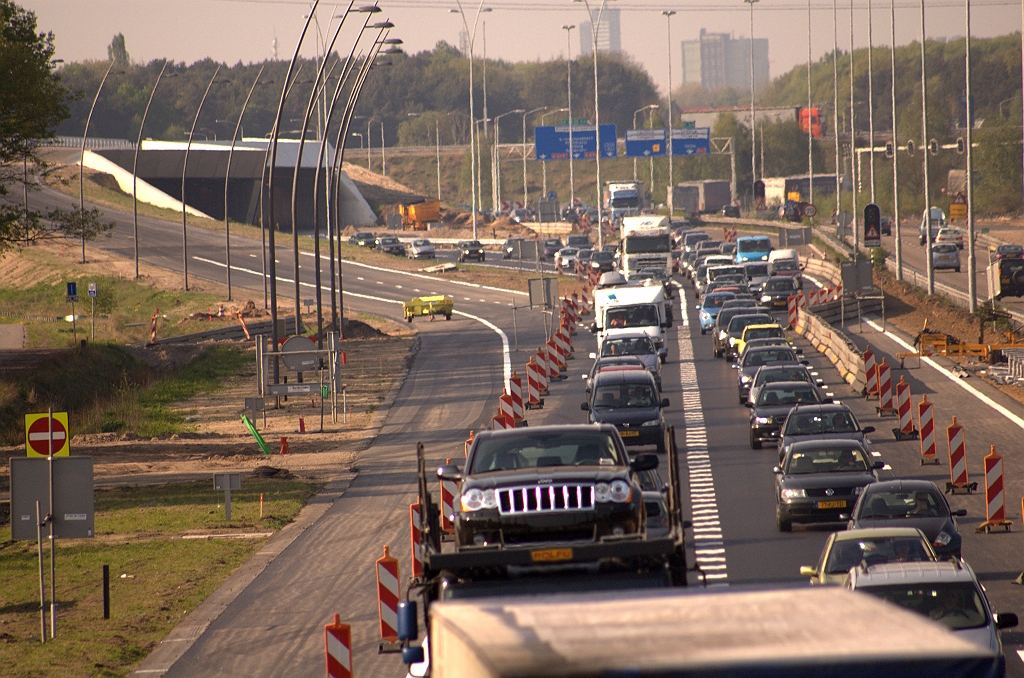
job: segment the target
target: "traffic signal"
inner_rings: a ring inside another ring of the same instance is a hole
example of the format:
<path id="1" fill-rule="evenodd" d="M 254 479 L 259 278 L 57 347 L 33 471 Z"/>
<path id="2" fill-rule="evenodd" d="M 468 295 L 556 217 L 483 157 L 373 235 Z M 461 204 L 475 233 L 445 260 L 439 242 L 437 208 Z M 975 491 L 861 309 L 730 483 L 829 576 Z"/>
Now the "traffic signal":
<path id="1" fill-rule="evenodd" d="M 928 145 L 929 151 L 933 156 L 938 154 L 939 147 L 937 141 L 934 139 L 930 140 Z"/>
<path id="2" fill-rule="evenodd" d="M 885 149 L 885 157 L 891 159 L 894 155 L 894 146 L 892 142 L 886 142 Z"/>
<path id="3" fill-rule="evenodd" d="M 958 154 L 963 154 L 965 151 L 965 140 L 961 137 L 956 139 L 956 149 Z"/>
<path id="4" fill-rule="evenodd" d="M 906 147 L 909 155 L 913 156 L 915 151 L 915 145 L 913 141 L 908 139 Z"/>

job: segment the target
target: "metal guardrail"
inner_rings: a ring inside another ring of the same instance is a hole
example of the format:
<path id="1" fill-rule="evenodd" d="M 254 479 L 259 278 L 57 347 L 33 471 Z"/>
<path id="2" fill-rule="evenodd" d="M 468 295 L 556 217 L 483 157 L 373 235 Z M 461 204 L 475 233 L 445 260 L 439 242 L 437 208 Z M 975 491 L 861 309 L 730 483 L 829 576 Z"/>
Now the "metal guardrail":
<path id="1" fill-rule="evenodd" d="M 135 143 L 125 139 L 88 137 L 86 141 L 86 149 L 96 150 L 99 149 L 135 149 Z M 43 146 L 55 147 L 82 148 L 82 137 L 57 136 L 55 139 L 39 142 Z"/>

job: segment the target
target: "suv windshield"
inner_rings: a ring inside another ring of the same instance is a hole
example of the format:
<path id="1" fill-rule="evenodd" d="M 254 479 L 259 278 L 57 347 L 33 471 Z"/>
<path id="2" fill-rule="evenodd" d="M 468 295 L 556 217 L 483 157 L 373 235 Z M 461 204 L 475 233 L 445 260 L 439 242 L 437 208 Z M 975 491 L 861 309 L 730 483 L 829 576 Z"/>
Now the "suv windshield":
<path id="1" fill-rule="evenodd" d="M 809 450 L 790 453 L 785 469 L 787 474 L 832 473 L 841 472 L 858 472 L 863 473 L 868 471 L 868 465 L 861 450 L 856 448 Z"/>
<path id="2" fill-rule="evenodd" d="M 927 617 L 953 630 L 972 628 L 983 626 L 988 623 L 988 617 L 976 587 L 970 583 L 951 582 L 949 583 L 930 583 L 900 584 L 880 586 L 866 586 L 861 589 L 885 600 Z"/>
<path id="3" fill-rule="evenodd" d="M 612 384 L 610 385 L 600 386 L 596 389 L 593 401 L 594 408 L 647 408 L 654 407 L 658 404 L 657 395 L 653 386 L 648 384 Z"/>
<path id="4" fill-rule="evenodd" d="M 771 362 L 778 362 L 783 361 L 792 362 L 796 362 L 796 356 L 794 351 L 786 348 L 775 350 L 759 350 L 746 353 L 743 359 L 743 367 L 763 366 Z M 798 380 L 804 381 L 803 378 Z"/>
<path id="5" fill-rule="evenodd" d="M 579 466 L 583 465 L 620 466 L 624 464 L 611 436 L 607 433 L 574 431 L 570 433 L 550 433 L 522 434 L 509 437 L 492 438 L 479 442 L 473 456 L 471 474 L 548 466 Z"/>
<path id="6" fill-rule="evenodd" d="M 841 410 L 834 412 L 800 412 L 792 414 L 787 418 L 784 435 L 819 435 L 835 433 L 853 433 L 859 429 L 851 413 Z"/>
<path id="7" fill-rule="evenodd" d="M 785 381 L 805 381 L 811 384 L 811 379 L 807 370 L 802 367 L 798 368 L 787 368 L 763 369 L 758 372 L 755 381 L 755 386 L 760 386 L 766 383 Z"/>
<path id="8" fill-rule="evenodd" d="M 933 492 L 926 490 L 916 491 L 883 491 L 872 493 L 870 497 L 870 501 L 866 501 L 859 517 L 863 519 L 876 518 L 941 517 L 947 516 L 945 502 Z"/>
<path id="9" fill-rule="evenodd" d="M 825 574 L 847 574 L 851 568 L 859 565 L 863 562 L 868 565 L 892 562 L 923 562 L 933 560 L 919 537 L 874 537 L 869 539 L 861 539 L 837 540 L 832 547 L 825 565 Z"/>
<path id="10" fill-rule="evenodd" d="M 799 263 L 793 260 L 778 260 L 771 265 L 775 271 L 795 271 L 799 270 Z"/>
<path id="11" fill-rule="evenodd" d="M 763 323 L 768 322 L 772 322 L 772 318 L 764 314 L 758 315 L 751 315 L 735 316 L 729 321 L 728 332 L 738 337 L 747 325 Z M 738 309 L 742 311 L 746 309 Z"/>
<path id="12" fill-rule="evenodd" d="M 783 330 L 777 327 L 770 328 L 752 328 L 746 331 L 744 336 L 747 341 L 766 338 L 781 338 L 785 336 Z"/>
<path id="13" fill-rule="evenodd" d="M 759 264 L 748 264 L 743 267 L 747 276 L 748 277 L 763 277 L 769 275 L 768 268 L 768 264 L 764 263 Z"/>
<path id="14" fill-rule="evenodd" d="M 655 352 L 654 347 L 649 338 L 645 336 L 643 337 L 629 338 L 606 338 L 602 345 L 602 357 L 617 355 L 648 355 Z"/>
<path id="15" fill-rule="evenodd" d="M 768 406 L 806 404 L 819 402 L 817 391 L 810 386 L 799 386 L 781 387 L 773 385 L 765 385 L 759 395 L 757 405 L 762 406 Z"/>
<path id="16" fill-rule="evenodd" d="M 607 327 L 612 328 L 620 328 L 654 326 L 659 325 L 660 321 L 657 307 L 651 303 L 642 305 L 608 309 L 606 313 Z"/>
<path id="17" fill-rule="evenodd" d="M 795 285 L 793 280 L 789 279 L 785 279 L 781 280 L 769 280 L 765 285 L 765 291 L 772 292 L 790 292 L 795 290 Z M 779 270 L 777 265 L 775 269 Z"/>
<path id="18" fill-rule="evenodd" d="M 750 239 L 740 239 L 737 244 L 737 251 L 741 253 L 750 252 L 762 252 L 771 250 L 772 247 L 769 238 L 752 238 Z"/>

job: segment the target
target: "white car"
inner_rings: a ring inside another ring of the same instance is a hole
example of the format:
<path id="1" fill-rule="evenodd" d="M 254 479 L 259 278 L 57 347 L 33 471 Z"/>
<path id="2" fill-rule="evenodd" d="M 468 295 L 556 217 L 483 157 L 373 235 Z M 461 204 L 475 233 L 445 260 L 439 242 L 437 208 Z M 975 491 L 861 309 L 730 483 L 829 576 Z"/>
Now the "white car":
<path id="1" fill-rule="evenodd" d="M 964 236 L 960 231 L 954 228 L 940 228 L 934 240 L 935 243 L 952 244 L 956 245 L 957 249 L 962 250 L 964 246 Z"/>
<path id="2" fill-rule="evenodd" d="M 435 249 L 432 243 L 426 239 L 415 239 L 407 249 L 407 257 L 414 259 L 431 259 L 435 258 Z"/>
<path id="3" fill-rule="evenodd" d="M 574 269 L 576 257 L 579 249 L 575 247 L 564 247 L 557 252 L 554 256 L 554 264 L 556 268 L 564 269 L 569 268 Z"/>

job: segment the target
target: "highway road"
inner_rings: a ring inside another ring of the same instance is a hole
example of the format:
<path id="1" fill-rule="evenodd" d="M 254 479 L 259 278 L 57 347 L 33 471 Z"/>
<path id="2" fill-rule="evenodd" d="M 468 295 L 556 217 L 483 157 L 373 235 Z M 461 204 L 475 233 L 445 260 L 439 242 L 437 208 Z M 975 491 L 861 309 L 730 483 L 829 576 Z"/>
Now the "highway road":
<path id="1" fill-rule="evenodd" d="M 353 625 L 356 675 L 401 676 L 404 669 L 395 655 L 378 655 L 374 562 L 385 543 L 402 562 L 404 580 L 409 560 L 407 507 L 414 495 L 414 447 L 423 441 L 433 462 L 459 455 L 468 431 L 486 426 L 503 386 L 507 340 L 510 365 L 518 368 L 543 338 L 540 316 L 517 309 L 518 353 L 510 304 L 522 302 L 522 296 L 395 271 L 345 264 L 346 306 L 398 319 L 400 300 L 421 292 L 454 294 L 459 314 L 451 321 L 417 322 L 421 343 L 414 365 L 376 441 L 361 456 L 357 478 L 339 500 L 271 563 L 170 666 L 143 664 L 138 675 L 199 676 L 321 676 L 323 669 L 322 625 L 336 612 Z M 677 428 L 689 506 L 684 510 L 696 523 L 689 542 L 691 564 L 697 556 L 713 584 L 803 586 L 798 566 L 815 563 L 829 531 L 842 526 L 806 528 L 780 535 L 775 526 L 772 469 L 775 449 L 749 450 L 746 409 L 737 404 L 734 369 L 712 356 L 711 337 L 697 333 L 692 289 L 684 282 L 686 322 L 677 322 L 669 341 L 669 360 L 663 368 L 664 392 L 671 402 L 665 418 Z M 966 427 L 971 474 L 980 481 L 980 458 L 993 443 L 1006 458 L 1008 510 L 1017 532 L 976 536 L 972 528 L 984 519 L 984 495 L 950 497 L 953 508 L 967 508 L 969 517 L 961 520 L 965 556 L 984 582 L 996 610 L 1024 612 L 1024 590 L 1009 583 L 1024 567 L 1018 501 L 1024 492 L 1024 453 L 1017 444 L 1022 427 L 939 370 L 926 365 L 901 372 L 912 385 L 916 400 L 925 392 L 936 403 L 938 423 L 955 414 Z M 917 443 L 894 441 L 889 433 L 894 421 L 876 417 L 872 404 L 855 395 L 824 358 L 807 347 L 806 355 L 837 398 L 850 404 L 864 425 L 875 425 L 872 443 L 892 469 L 882 476 L 919 477 L 942 483 L 948 476 L 948 466 L 921 467 Z M 583 330 L 576 337 L 577 359 L 570 362 L 569 380 L 553 385 L 544 409 L 530 414 L 530 425 L 584 421 L 582 380 L 593 339 Z M 143 258 L 150 263 L 181 271 L 180 225 L 142 218 Z M 195 277 L 223 279 L 222 239 L 214 232 L 190 230 Z M 260 292 L 259 244 L 238 237 L 232 244 L 238 266 L 235 284 Z M 131 216 L 103 210 L 119 224 L 113 238 L 95 244 L 131 257 Z M 865 326 L 852 336 L 891 356 L 901 349 L 897 340 Z M 1010 675 L 1024 675 L 1017 651 L 1024 647 L 1024 633 L 1004 633 Z M 1018 418 L 1024 408 L 974 379 L 968 385 Z M 292 273 L 286 257 L 279 256 L 282 288 L 287 289 Z M 44 191 L 34 199 L 67 203 L 71 199 Z"/>

